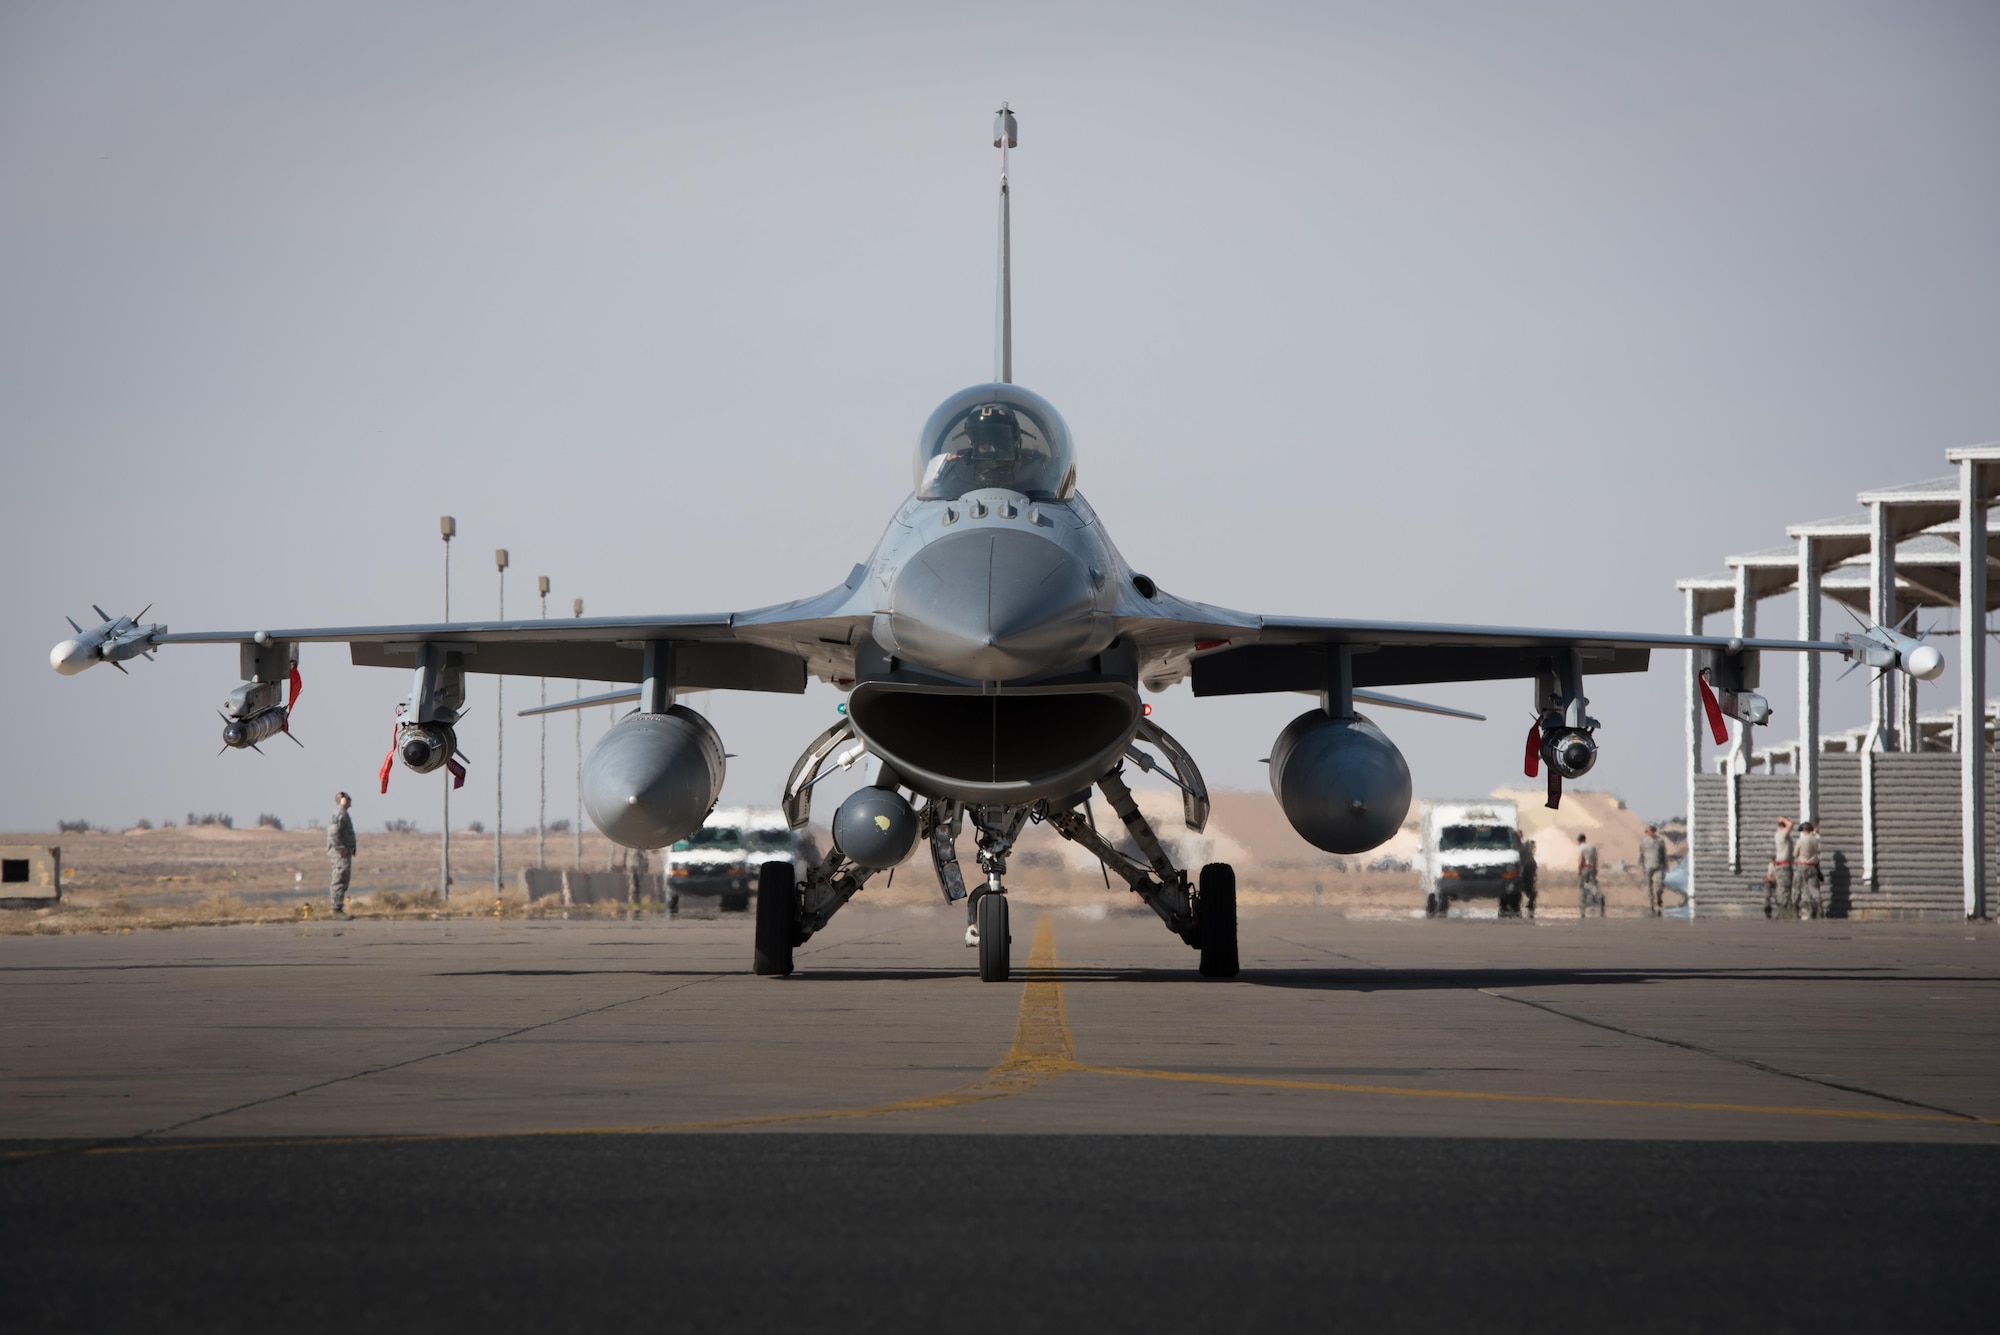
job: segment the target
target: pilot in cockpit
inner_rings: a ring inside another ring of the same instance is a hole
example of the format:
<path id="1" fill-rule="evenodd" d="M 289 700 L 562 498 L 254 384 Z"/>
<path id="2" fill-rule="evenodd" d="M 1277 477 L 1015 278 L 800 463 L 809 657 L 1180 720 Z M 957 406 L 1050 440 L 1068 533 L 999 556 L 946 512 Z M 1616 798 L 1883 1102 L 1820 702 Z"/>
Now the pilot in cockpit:
<path id="1" fill-rule="evenodd" d="M 956 461 L 971 474 L 970 489 L 989 487 L 1013 487 L 1017 485 L 1021 469 L 1021 427 L 1014 413 L 1003 405 L 987 404 L 980 407 L 965 423 L 968 445 L 956 453 Z"/>
<path id="2" fill-rule="evenodd" d="M 1062 499 L 1074 483 L 1073 458 L 1065 425 L 1052 407 L 1033 394 L 1009 383 L 974 386 L 946 401 L 931 417 L 919 439 L 917 466 L 917 496 L 927 500 L 955 500 L 970 492 L 989 489 L 1013 491 L 1037 500 Z"/>

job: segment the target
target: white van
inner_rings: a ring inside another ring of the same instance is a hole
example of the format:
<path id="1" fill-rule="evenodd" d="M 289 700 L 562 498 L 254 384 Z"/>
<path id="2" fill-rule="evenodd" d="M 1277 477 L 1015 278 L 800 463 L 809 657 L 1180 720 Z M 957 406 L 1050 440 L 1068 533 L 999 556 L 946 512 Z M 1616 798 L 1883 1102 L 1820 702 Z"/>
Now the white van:
<path id="1" fill-rule="evenodd" d="M 1513 801 L 1482 799 L 1454 801 L 1425 801 L 1421 807 L 1421 883 L 1425 896 L 1425 916 L 1447 917 L 1452 900 L 1497 899 L 1502 915 L 1518 915 L 1521 906 L 1523 865 L 1517 806 Z"/>

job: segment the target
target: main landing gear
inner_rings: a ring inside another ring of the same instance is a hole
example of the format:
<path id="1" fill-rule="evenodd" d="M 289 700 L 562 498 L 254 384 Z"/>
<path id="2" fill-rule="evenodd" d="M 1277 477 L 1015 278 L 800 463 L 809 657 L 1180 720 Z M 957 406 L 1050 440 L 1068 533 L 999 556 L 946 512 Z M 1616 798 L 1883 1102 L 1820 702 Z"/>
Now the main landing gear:
<path id="1" fill-rule="evenodd" d="M 1096 782 L 1139 853 L 1137 859 L 1121 851 L 1097 830 L 1089 788 L 1063 799 L 1009 807 L 969 806 L 949 799 L 929 798 L 919 812 L 919 837 L 927 842 L 940 887 L 948 903 L 967 902 L 966 945 L 976 949 L 980 979 L 1003 983 L 1011 978 L 1011 930 L 1004 878 L 1011 849 L 1028 822 L 1045 823 L 1059 835 L 1085 848 L 1145 902 L 1171 931 L 1199 953 L 1199 973 L 1206 978 L 1233 978 L 1239 971 L 1235 873 L 1228 863 L 1209 863 L 1193 878 L 1173 861 L 1123 782 L 1123 762 Z M 836 848 L 800 879 L 790 863 L 765 863 L 759 879 L 754 967 L 758 974 L 783 977 L 793 972 L 793 953 L 861 889 L 873 872 L 846 860 Z M 1144 770 L 1161 773 L 1182 790 L 1186 826 L 1197 833 L 1204 828 L 1210 807 L 1204 781 L 1185 749 L 1148 719 L 1125 754 Z M 795 829 L 808 823 L 811 790 L 825 764 L 853 734 L 845 719 L 818 738 L 794 768 L 785 793 L 786 814 Z M 968 818 L 973 826 L 984 880 L 969 893 L 955 847 L 959 830 Z M 1149 743 L 1166 757 L 1163 761 L 1139 747 Z M 859 754 L 858 748 L 841 755 L 838 765 Z"/>

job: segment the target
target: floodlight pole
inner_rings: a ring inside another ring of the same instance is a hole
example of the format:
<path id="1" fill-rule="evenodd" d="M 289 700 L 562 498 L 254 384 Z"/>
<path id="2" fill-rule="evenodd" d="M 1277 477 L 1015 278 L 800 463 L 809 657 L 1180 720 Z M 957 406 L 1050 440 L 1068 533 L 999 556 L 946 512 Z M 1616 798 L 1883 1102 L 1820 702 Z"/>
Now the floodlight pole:
<path id="1" fill-rule="evenodd" d="M 536 863 L 537 868 L 545 868 L 546 802 L 546 769 L 547 715 L 543 714 L 538 717 L 540 730 L 539 782 Z M 550 587 L 549 576 L 538 576 L 541 620 L 547 620 L 547 600 Z M 546 707 L 547 680 L 545 676 L 540 679 L 540 705 Z"/>
<path id="2" fill-rule="evenodd" d="M 503 893 L 504 883 L 503 848 L 502 841 L 504 830 L 503 787 L 504 708 L 503 699 L 504 676 L 496 675 L 496 744 L 494 756 L 496 795 L 494 841 L 494 892 L 497 904 Z M 495 557 L 498 580 L 498 618 L 505 621 L 504 594 L 505 572 L 509 564 L 508 549 L 496 549 Z"/>
<path id="3" fill-rule="evenodd" d="M 440 894 L 442 903 L 449 905 L 450 837 L 450 814 L 451 772 L 448 764 L 440 769 L 443 782 L 442 820 L 440 862 Z M 443 620 L 448 623 L 450 619 L 449 553 L 451 540 L 456 536 L 456 519 L 448 514 L 440 518 L 440 531 L 444 546 L 444 597 Z"/>
<path id="4" fill-rule="evenodd" d="M 582 710 L 578 708 L 573 710 L 575 717 L 575 739 L 576 793 L 573 832 L 574 843 L 573 870 L 581 871 L 582 839 L 582 781 L 583 753 L 581 744 L 582 722 Z M 579 597 L 574 600 L 573 611 L 575 617 L 581 618 L 584 610 L 584 600 Z M 578 678 L 574 683 L 574 699 L 581 700 L 581 682 Z"/>
<path id="5" fill-rule="evenodd" d="M 619 854 L 619 847 L 617 842 L 607 839 L 607 860 L 606 871 L 611 872 L 618 870 Z M 608 727 L 615 726 L 617 702 L 607 704 Z M 611 683 L 606 683 L 607 688 L 611 687 Z"/>

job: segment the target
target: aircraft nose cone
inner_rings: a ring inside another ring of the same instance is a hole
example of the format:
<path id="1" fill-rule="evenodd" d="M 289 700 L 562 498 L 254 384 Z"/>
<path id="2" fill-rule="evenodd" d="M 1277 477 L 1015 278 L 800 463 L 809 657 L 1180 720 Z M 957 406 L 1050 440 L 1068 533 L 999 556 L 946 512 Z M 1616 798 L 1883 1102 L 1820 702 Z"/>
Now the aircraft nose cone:
<path id="1" fill-rule="evenodd" d="M 892 586 L 890 624 L 900 654 L 917 664 L 966 679 L 990 681 L 1019 680 L 1069 666 L 1101 648 L 1093 605 L 1094 586 L 1087 569 L 1077 558 L 1049 539 L 1015 529 L 989 528 L 964 530 L 927 545 L 903 567 Z"/>
<path id="2" fill-rule="evenodd" d="M 80 640 L 72 638 L 59 643 L 50 651 L 50 664 L 61 675 L 75 675 L 91 665 L 90 655 Z"/>

